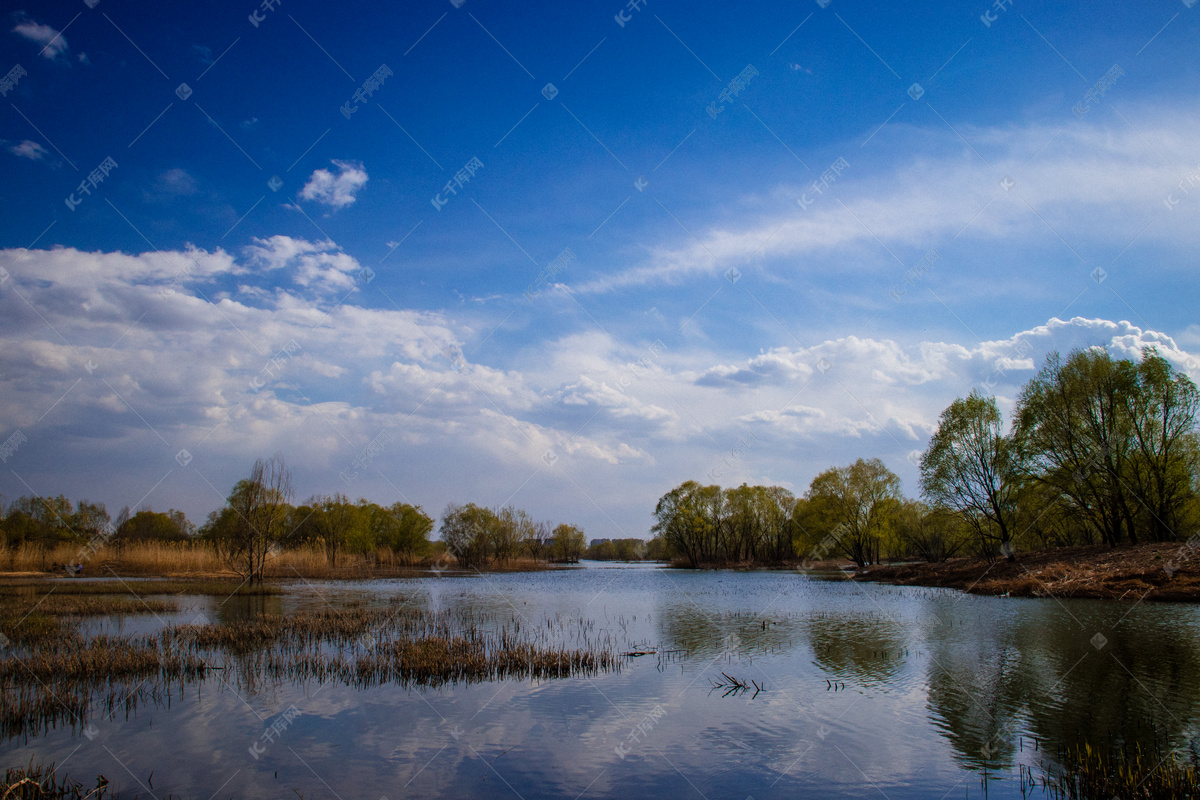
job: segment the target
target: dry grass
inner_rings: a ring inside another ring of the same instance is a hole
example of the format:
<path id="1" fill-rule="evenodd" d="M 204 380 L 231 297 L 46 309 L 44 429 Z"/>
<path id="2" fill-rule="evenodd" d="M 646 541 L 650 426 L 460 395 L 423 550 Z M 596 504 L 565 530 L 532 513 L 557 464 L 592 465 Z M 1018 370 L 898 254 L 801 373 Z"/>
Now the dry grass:
<path id="1" fill-rule="evenodd" d="M 81 545 L 65 544 L 46 549 L 25 544 L 0 555 L 0 568 L 12 574 L 67 574 L 62 565 L 84 564 L 83 576 L 179 576 L 234 577 L 238 574 L 213 547 L 203 542 L 143 542 L 120 546 L 106 545 L 89 552 Z M 370 554 L 341 554 L 336 565 L 331 565 L 325 551 L 318 547 L 300 547 L 282 551 L 267 560 L 265 574 L 267 578 L 346 579 L 419 576 L 428 574 L 435 568 L 441 573 L 457 570 L 452 557 L 415 559 L 383 550 Z M 553 568 L 545 562 L 525 557 L 485 566 L 483 571 L 529 571 Z"/>
<path id="2" fill-rule="evenodd" d="M 0 784 L 3 800 L 41 800 L 49 798 L 61 798 L 65 800 L 98 800 L 110 796 L 107 790 L 108 780 L 102 776 L 98 777 L 95 787 L 89 789 L 77 781 L 64 777 L 58 778 L 54 765 L 41 765 L 31 761 L 28 767 L 7 769 Z"/>
<path id="3" fill-rule="evenodd" d="M 283 591 L 279 586 L 270 584 L 250 586 L 237 579 L 218 579 L 202 580 L 180 579 L 167 580 L 103 581 L 83 579 L 68 581 L 50 581 L 36 578 L 0 581 L 0 598 L 17 597 L 32 593 L 38 596 L 125 595 L 132 597 L 144 597 L 154 595 L 200 595 L 225 597 L 233 595 L 278 595 Z"/>

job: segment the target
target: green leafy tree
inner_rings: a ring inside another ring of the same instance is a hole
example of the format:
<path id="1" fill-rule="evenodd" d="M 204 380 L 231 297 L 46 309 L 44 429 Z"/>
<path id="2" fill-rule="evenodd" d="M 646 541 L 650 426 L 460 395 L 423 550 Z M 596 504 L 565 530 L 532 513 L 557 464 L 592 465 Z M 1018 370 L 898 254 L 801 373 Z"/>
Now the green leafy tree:
<path id="1" fill-rule="evenodd" d="M 115 536 L 117 541 L 122 543 L 155 541 L 170 542 L 186 541 L 187 537 L 186 518 L 181 521 L 170 513 L 155 512 L 149 509 L 142 509 L 127 520 L 117 529 Z M 181 516 L 180 512 L 172 512 Z"/>
<path id="2" fill-rule="evenodd" d="M 434 521 L 420 507 L 398 502 L 385 509 L 374 505 L 370 514 L 370 523 L 377 545 L 388 550 L 392 555 L 410 563 L 430 553 L 430 544 L 429 537 L 434 527 Z"/>
<path id="3" fill-rule="evenodd" d="M 832 468 L 821 473 L 813 479 L 801 509 L 799 523 L 806 533 L 804 539 L 811 552 L 820 551 L 844 555 L 861 568 L 880 561 L 881 553 L 894 531 L 895 518 L 902 502 L 899 478 L 878 459 L 859 459 L 847 467 Z"/>
<path id="4" fill-rule="evenodd" d="M 555 527 L 552 536 L 551 552 L 553 560 L 564 563 L 577 563 L 586 551 L 587 543 L 584 532 L 575 526 L 564 523 Z"/>
<path id="5" fill-rule="evenodd" d="M 919 501 L 905 501 L 898 510 L 895 523 L 897 536 L 901 545 L 908 554 L 915 555 L 930 563 L 942 562 L 955 555 L 966 546 L 972 535 L 972 529 L 960 513 L 947 508 L 931 508 Z"/>
<path id="6" fill-rule="evenodd" d="M 1009 560 L 1013 559 L 1012 539 L 1016 533 L 1017 495 L 1022 481 L 1023 465 L 1016 443 L 1004 433 L 1002 419 L 994 398 L 974 394 L 955 400 L 941 415 L 938 428 L 920 462 L 922 494 L 935 506 L 951 509 L 961 514 L 976 532 L 986 554 L 991 555 L 993 542 Z"/>
<path id="7" fill-rule="evenodd" d="M 448 550 L 456 559 L 461 567 L 469 569 L 485 566 L 491 557 L 494 529 L 501 523 L 495 513 L 489 509 L 470 503 L 462 507 L 451 502 L 443 513 L 440 535 Z"/>

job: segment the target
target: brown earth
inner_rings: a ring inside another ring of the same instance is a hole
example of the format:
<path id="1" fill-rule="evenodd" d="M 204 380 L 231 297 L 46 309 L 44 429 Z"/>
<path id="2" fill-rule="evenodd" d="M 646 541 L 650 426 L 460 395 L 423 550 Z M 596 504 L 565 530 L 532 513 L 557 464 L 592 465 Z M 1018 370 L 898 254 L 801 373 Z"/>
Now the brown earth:
<path id="1" fill-rule="evenodd" d="M 954 588 L 973 593 L 1025 597 L 1063 597 L 1200 602 L 1200 543 L 1154 543 L 1137 545 L 1105 546 L 1084 546 L 1017 554 L 1013 563 L 1002 559 L 989 563 L 982 559 L 955 559 L 939 564 L 912 564 L 873 566 L 855 578 L 891 584 Z"/>

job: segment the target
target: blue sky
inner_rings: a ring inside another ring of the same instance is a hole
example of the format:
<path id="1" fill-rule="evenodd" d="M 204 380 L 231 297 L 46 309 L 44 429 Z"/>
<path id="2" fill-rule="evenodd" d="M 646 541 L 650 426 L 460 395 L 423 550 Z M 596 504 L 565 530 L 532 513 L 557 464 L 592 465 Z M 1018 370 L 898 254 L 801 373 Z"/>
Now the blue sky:
<path id="1" fill-rule="evenodd" d="M 1200 336 L 1193 309 L 1200 188 L 1197 9 L 1183 2 L 870 5 L 839 0 L 740 7 L 705 3 L 503 5 L 477 0 L 331 8 L 313 3 L 182 8 L 105 1 L 23 6 L 3 20 L 0 69 L 18 78 L 0 103 L 0 309 L 0 441 L 16 443 L 0 471 L 0 495 L 63 492 L 120 506 L 179 507 L 201 520 L 257 456 L 280 452 L 294 469 L 299 496 L 328 491 L 421 504 L 436 515 L 448 501 L 521 504 L 538 516 L 582 524 L 591 536 L 645 536 L 656 497 L 683 480 L 776 482 L 801 493 L 818 470 L 862 456 L 881 456 L 916 494 L 912 452 L 922 450 L 943 406 L 977 386 L 993 390 L 1007 408 L 1049 350 L 1098 345 L 1130 357 L 1152 343 L 1196 379 Z M 107 160 L 107 177 L 84 194 L 77 187 Z M 359 102 L 352 96 L 385 65 L 382 83 Z M 450 194 L 442 188 L 473 161 L 473 176 Z"/>

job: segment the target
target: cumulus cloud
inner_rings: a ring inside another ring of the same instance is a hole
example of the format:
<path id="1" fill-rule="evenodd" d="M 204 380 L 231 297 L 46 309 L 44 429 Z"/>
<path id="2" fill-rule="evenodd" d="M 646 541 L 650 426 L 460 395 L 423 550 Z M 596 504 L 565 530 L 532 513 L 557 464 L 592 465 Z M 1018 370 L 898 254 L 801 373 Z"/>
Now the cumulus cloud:
<path id="1" fill-rule="evenodd" d="M 40 53 L 44 58 L 53 59 L 69 50 L 66 38 L 58 31 L 49 25 L 41 24 L 27 19 L 20 22 L 13 28 L 12 32 L 43 46 Z"/>
<path id="2" fill-rule="evenodd" d="M 301 198 L 327 205 L 335 209 L 343 208 L 354 203 L 358 192 L 364 187 L 368 180 L 368 174 L 361 162 L 335 160 L 331 162 L 337 170 L 336 174 L 328 169 L 320 168 L 314 171 L 300 192 Z"/>
<path id="3" fill-rule="evenodd" d="M 730 359 L 697 344 L 637 344 L 629 352 L 592 327 L 539 342 L 536 356 L 473 346 L 500 321 L 458 315 L 489 313 L 471 305 L 452 312 L 391 306 L 367 307 L 360 296 L 328 293 L 355 280 L 361 265 L 330 242 L 273 235 L 235 254 L 192 247 L 159 253 L 86 252 L 70 248 L 0 250 L 0 438 L 19 428 L 30 442 L 7 464 L 33 486 L 105 499 L 113 506 L 136 503 L 170 473 L 155 501 L 206 514 L 257 456 L 282 451 L 293 465 L 303 491 L 341 490 L 372 498 L 404 497 L 435 512 L 451 500 L 517 504 L 582 523 L 594 534 L 642 535 L 656 498 L 676 483 L 718 469 L 724 483 L 763 479 L 802 488 L 819 470 L 863 456 L 880 456 L 915 488 L 910 452 L 922 449 L 944 405 L 976 388 L 996 394 L 1006 409 L 1049 351 L 1098 346 L 1134 359 L 1149 345 L 1196 378 L 1198 362 L 1170 336 L 1122 321 L 1059 318 L 997 340 L 968 345 L 937 340 L 903 344 L 884 337 L 847 336 Z M 382 443 L 367 468 L 352 466 L 371 441 Z M 5 495 L 28 491 L 7 472 L 0 485 Z"/>
<path id="4" fill-rule="evenodd" d="M 48 151 L 39 143 L 29 140 L 24 140 L 18 144 L 14 145 L 9 148 L 10 152 L 19 157 L 26 158 L 35 161 L 39 161 L 48 157 Z"/>
<path id="5" fill-rule="evenodd" d="M 264 239 L 254 238 L 254 244 L 244 249 L 249 261 L 268 270 L 289 270 L 295 283 L 303 287 L 334 291 L 348 291 L 354 288 L 357 275 L 363 271 L 363 267 L 354 258 L 343 252 L 330 240 L 315 242 L 282 235 L 277 235 Z"/>

